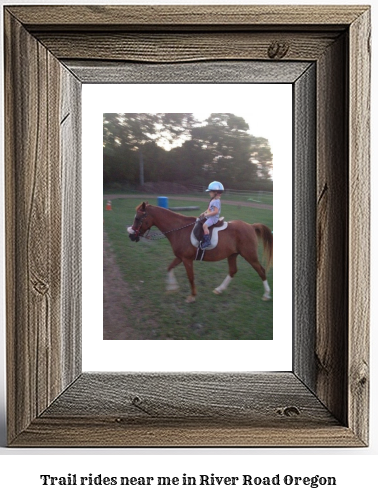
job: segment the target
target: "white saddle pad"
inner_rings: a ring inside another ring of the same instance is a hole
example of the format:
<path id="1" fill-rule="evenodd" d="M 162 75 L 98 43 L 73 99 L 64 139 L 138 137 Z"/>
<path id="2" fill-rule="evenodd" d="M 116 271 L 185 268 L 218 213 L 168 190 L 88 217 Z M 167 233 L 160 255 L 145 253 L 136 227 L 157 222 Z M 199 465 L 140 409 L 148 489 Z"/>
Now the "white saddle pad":
<path id="1" fill-rule="evenodd" d="M 215 227 L 213 230 L 211 240 L 211 244 L 204 250 L 210 250 L 216 247 L 218 243 L 218 235 L 219 231 L 221 231 L 227 228 L 228 224 L 228 222 L 224 222 L 222 226 L 220 227 Z M 191 237 L 191 243 L 194 247 L 198 248 L 200 244 L 200 243 L 194 235 L 192 230 Z"/>

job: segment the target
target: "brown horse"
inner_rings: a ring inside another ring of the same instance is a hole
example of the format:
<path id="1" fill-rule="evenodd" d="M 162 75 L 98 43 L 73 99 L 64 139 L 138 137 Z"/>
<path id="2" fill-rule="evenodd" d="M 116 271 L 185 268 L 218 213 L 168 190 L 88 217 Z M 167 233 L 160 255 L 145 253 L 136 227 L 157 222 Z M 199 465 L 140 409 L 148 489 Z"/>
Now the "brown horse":
<path id="1" fill-rule="evenodd" d="M 172 291 L 177 289 L 178 285 L 174 275 L 174 268 L 182 262 L 184 264 L 191 287 L 191 295 L 187 298 L 187 302 L 195 302 L 196 290 L 194 279 L 193 262 L 196 258 L 197 250 L 190 242 L 190 235 L 196 221 L 196 217 L 188 217 L 161 207 L 153 206 L 144 201 L 136 209 L 136 215 L 132 227 L 127 228 L 131 241 L 139 241 L 139 237 L 144 235 L 152 226 L 156 226 L 169 240 L 172 247 L 175 258 L 168 268 L 167 289 Z M 273 252 L 273 235 L 269 228 L 261 223 L 249 224 L 240 220 L 228 222 L 228 228 L 220 232 L 218 244 L 214 249 L 205 251 L 203 261 L 218 261 L 228 258 L 229 273 L 221 285 L 213 291 L 217 294 L 222 293 L 228 286 L 237 271 L 236 259 L 239 254 L 256 270 L 263 282 L 264 288 L 263 300 L 270 300 L 270 290 L 267 280 L 265 271 L 258 259 L 258 240 L 262 239 L 268 268 L 272 264 Z"/>

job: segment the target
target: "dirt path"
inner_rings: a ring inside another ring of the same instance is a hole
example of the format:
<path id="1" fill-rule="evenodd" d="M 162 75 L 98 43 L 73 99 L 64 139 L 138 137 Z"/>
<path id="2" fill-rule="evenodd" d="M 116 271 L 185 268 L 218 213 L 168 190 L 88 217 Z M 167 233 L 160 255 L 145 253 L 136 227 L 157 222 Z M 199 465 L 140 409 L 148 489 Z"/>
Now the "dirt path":
<path id="1" fill-rule="evenodd" d="M 130 319 L 127 314 L 125 306 L 130 305 L 129 292 L 127 283 L 123 279 L 120 270 L 116 262 L 115 257 L 111 249 L 106 232 L 104 230 L 103 247 L 103 336 L 104 340 L 134 340 L 143 338 L 140 334 L 133 329 L 130 323 Z"/>
<path id="2" fill-rule="evenodd" d="M 156 194 L 146 193 L 142 193 L 138 195 L 120 194 L 114 194 L 104 195 L 103 198 L 105 200 L 112 200 L 122 198 L 131 198 L 140 199 L 141 201 L 151 199 L 156 197 Z M 222 204 L 235 205 L 257 208 L 262 209 L 273 210 L 273 206 L 271 205 L 249 202 L 238 201 L 234 201 L 222 199 Z M 176 200 L 203 202 L 207 203 L 210 200 L 207 198 L 201 198 L 193 197 L 182 195 L 169 195 L 169 199 Z"/>

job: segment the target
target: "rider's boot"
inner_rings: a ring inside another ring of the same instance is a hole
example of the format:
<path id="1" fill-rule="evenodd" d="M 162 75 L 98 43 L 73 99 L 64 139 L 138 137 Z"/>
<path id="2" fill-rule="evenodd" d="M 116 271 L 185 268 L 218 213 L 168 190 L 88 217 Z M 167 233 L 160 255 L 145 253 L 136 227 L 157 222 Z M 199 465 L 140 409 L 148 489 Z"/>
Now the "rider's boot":
<path id="1" fill-rule="evenodd" d="M 211 243 L 211 239 L 209 234 L 205 234 L 203 237 L 201 244 L 201 248 L 202 250 L 208 247 Z"/>

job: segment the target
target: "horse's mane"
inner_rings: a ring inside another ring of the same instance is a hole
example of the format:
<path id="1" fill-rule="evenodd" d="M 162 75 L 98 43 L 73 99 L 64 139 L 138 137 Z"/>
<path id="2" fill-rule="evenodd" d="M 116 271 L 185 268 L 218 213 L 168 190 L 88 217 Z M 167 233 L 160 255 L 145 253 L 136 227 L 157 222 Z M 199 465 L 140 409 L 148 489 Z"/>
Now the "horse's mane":
<path id="1" fill-rule="evenodd" d="M 194 220 L 197 218 L 193 216 L 188 216 L 180 213 L 178 212 L 172 211 L 163 207 L 152 205 L 147 202 L 142 202 L 136 207 L 136 211 L 144 211 L 144 210 L 148 213 L 149 211 L 153 212 L 154 211 L 163 211 L 168 213 L 166 214 L 173 219 L 176 218 L 184 218 L 190 220 Z"/>

